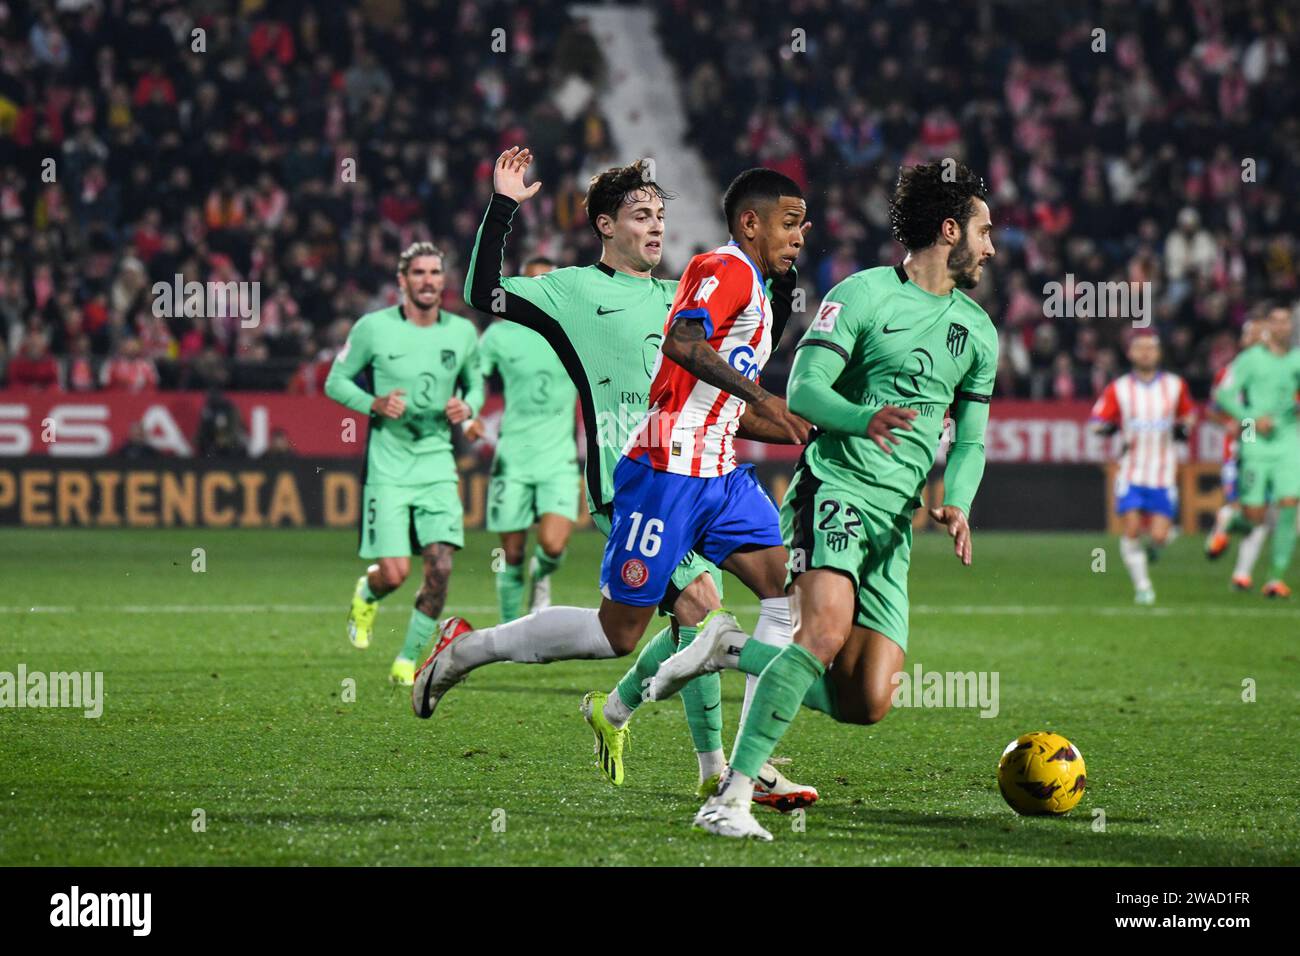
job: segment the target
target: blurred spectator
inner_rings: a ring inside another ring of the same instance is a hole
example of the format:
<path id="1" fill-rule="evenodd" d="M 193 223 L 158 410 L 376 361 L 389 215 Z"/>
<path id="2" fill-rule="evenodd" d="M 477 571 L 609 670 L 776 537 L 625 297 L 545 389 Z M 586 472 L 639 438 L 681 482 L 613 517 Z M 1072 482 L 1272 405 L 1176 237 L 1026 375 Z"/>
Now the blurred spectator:
<path id="1" fill-rule="evenodd" d="M 129 338 L 123 341 L 117 353 L 105 363 L 101 371 L 101 383 L 104 390 L 131 392 L 136 393 L 156 390 L 159 379 L 157 370 L 152 361 L 141 354 L 141 348 L 139 340 L 135 338 Z"/>
<path id="2" fill-rule="evenodd" d="M 49 351 L 47 337 L 42 333 L 34 331 L 28 333 L 23 339 L 21 349 L 8 363 L 8 383 L 9 387 L 58 391 L 60 387 L 58 364 Z"/>
<path id="3" fill-rule="evenodd" d="M 118 451 L 120 457 L 138 460 L 160 458 L 161 454 L 158 450 L 148 443 L 143 423 L 137 421 L 130 425 L 127 439 Z"/>
<path id="4" fill-rule="evenodd" d="M 277 428 L 272 432 L 268 446 L 262 457 L 274 459 L 286 459 L 295 457 L 296 453 L 286 432 L 282 429 Z"/>
<path id="5" fill-rule="evenodd" d="M 200 421 L 195 440 L 196 453 L 198 457 L 242 457 L 246 455 L 247 439 L 238 409 L 231 399 L 224 395 L 219 389 L 213 388 L 208 393 L 200 414 Z"/>
<path id="6" fill-rule="evenodd" d="M 66 390 L 72 392 L 86 392 L 95 390 L 98 386 L 97 363 L 91 352 L 91 344 L 89 336 L 83 334 L 76 337 L 63 366 L 63 385 Z"/>

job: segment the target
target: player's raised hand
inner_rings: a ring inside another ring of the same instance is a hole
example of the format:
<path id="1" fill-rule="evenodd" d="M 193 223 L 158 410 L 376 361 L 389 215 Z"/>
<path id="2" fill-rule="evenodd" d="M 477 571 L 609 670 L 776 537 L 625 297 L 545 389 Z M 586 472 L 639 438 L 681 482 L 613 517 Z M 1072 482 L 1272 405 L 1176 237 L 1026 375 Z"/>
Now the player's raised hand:
<path id="1" fill-rule="evenodd" d="M 916 409 L 907 409 L 885 404 L 868 422 L 867 434 L 886 454 L 892 454 L 891 444 L 898 444 L 902 441 L 893 434 L 893 429 L 898 428 L 912 430 L 911 422 L 917 415 Z"/>
<path id="2" fill-rule="evenodd" d="M 448 421 L 452 424 L 457 424 L 466 421 L 472 417 L 472 411 L 469 405 L 460 398 L 453 396 L 448 401 L 444 410 Z"/>
<path id="3" fill-rule="evenodd" d="M 405 403 L 403 399 L 404 389 L 396 389 L 383 396 L 376 396 L 372 403 L 371 408 L 372 413 L 391 419 L 396 419 L 401 417 L 405 410 Z"/>
<path id="4" fill-rule="evenodd" d="M 955 553 L 965 566 L 970 566 L 972 558 L 971 534 L 966 516 L 960 508 L 945 505 L 945 506 L 929 509 L 929 513 L 933 520 L 946 526 L 949 534 L 954 540 Z"/>
<path id="5" fill-rule="evenodd" d="M 532 197 L 539 189 L 541 185 L 540 180 L 529 186 L 524 185 L 525 172 L 534 159 L 531 153 L 526 147 L 512 147 L 501 154 L 496 163 L 493 175 L 493 184 L 495 192 L 506 196 L 520 203 Z"/>

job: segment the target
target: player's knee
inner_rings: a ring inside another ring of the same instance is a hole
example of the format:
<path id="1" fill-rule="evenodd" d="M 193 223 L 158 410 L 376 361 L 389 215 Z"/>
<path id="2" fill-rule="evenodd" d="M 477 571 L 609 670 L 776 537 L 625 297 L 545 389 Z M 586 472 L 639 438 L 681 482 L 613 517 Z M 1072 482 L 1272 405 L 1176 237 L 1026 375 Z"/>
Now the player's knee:
<path id="1" fill-rule="evenodd" d="M 607 629 L 605 633 L 611 647 L 617 656 L 621 657 L 631 654 L 635 649 L 641 635 L 629 628 L 623 627 L 616 627 L 611 630 Z"/>
<path id="2" fill-rule="evenodd" d="M 545 554 L 553 560 L 560 558 L 564 552 L 566 544 L 566 537 L 563 532 L 556 532 L 546 535 L 539 534 L 538 545 Z"/>
<path id="3" fill-rule="evenodd" d="M 720 598 L 712 578 L 709 574 L 701 574 L 681 591 L 673 605 L 673 612 L 680 624 L 690 627 L 698 625 L 709 612 L 720 607 Z"/>
<path id="4" fill-rule="evenodd" d="M 524 548 L 523 544 L 503 543 L 502 550 L 506 565 L 517 566 L 522 564 L 524 560 Z"/>
<path id="5" fill-rule="evenodd" d="M 890 711 L 892 706 L 892 699 L 889 694 L 872 698 L 868 703 L 863 724 L 869 725 L 881 722 Z"/>
<path id="6" fill-rule="evenodd" d="M 382 561 L 379 565 L 379 573 L 383 586 L 389 590 L 394 590 L 402 586 L 409 572 L 409 564 L 405 562 L 393 561 Z"/>

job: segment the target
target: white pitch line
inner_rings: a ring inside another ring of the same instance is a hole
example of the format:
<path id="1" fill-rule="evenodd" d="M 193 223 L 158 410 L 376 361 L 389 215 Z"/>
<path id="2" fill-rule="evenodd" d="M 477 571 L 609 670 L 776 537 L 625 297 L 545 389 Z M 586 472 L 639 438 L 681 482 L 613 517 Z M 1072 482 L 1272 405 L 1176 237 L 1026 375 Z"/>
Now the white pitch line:
<path id="1" fill-rule="evenodd" d="M 1154 607 L 1063 605 L 917 605 L 910 608 L 913 614 L 924 616 L 969 615 L 1045 616 L 1096 615 L 1110 617 L 1190 617 L 1211 616 L 1249 618 L 1300 618 L 1300 609 L 1203 605 Z M 111 614 L 144 615 L 234 613 L 342 614 L 346 609 L 337 604 L 322 605 L 304 604 L 125 604 L 119 605 L 51 606 L 0 606 L 0 614 Z M 450 610 L 466 614 L 488 614 L 499 610 L 495 605 L 454 605 Z M 758 605 L 729 605 L 730 610 L 743 613 L 754 613 L 760 609 Z"/>

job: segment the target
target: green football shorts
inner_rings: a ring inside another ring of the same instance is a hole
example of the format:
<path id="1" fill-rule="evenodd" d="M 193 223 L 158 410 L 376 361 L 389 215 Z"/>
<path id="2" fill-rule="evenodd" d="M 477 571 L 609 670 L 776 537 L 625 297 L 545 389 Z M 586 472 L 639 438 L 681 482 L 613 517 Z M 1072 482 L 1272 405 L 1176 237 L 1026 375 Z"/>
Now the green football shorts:
<path id="1" fill-rule="evenodd" d="M 557 514 L 576 522 L 581 488 L 578 471 L 564 472 L 537 480 L 493 476 L 489 485 L 487 500 L 487 529 L 492 532 L 510 532 L 527 530 L 545 513 Z"/>
<path id="2" fill-rule="evenodd" d="M 723 594 L 723 582 L 721 569 L 692 550 L 685 555 L 674 571 L 664 597 L 658 606 L 661 613 L 670 615 L 677 598 L 688 585 L 703 574 L 708 574 L 712 577 L 720 599 Z M 608 538 L 611 525 L 608 515 L 593 511 L 591 515 L 593 523 L 604 536 Z"/>
<path id="3" fill-rule="evenodd" d="M 789 551 L 787 588 L 800 572 L 820 568 L 839 570 L 851 578 L 857 590 L 855 624 L 881 633 L 907 651 L 909 614 L 908 575 L 912 537 L 911 514 L 896 515 L 872 507 L 858 493 L 823 482 L 806 466 L 797 467 L 780 512 L 782 536 Z"/>
<path id="4" fill-rule="evenodd" d="M 1249 507 L 1257 507 L 1283 499 L 1300 497 L 1300 456 L 1272 455 L 1253 460 L 1243 453 L 1239 464 L 1238 491 L 1240 504 Z"/>
<path id="5" fill-rule="evenodd" d="M 421 554 L 424 547 L 433 543 L 447 543 L 459 549 L 464 544 L 463 509 L 457 480 L 447 480 L 419 486 L 365 485 L 362 494 L 359 556 L 366 559 L 398 557 Z"/>

